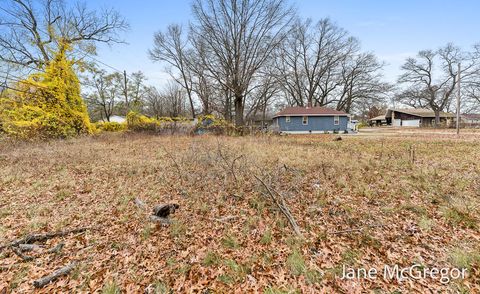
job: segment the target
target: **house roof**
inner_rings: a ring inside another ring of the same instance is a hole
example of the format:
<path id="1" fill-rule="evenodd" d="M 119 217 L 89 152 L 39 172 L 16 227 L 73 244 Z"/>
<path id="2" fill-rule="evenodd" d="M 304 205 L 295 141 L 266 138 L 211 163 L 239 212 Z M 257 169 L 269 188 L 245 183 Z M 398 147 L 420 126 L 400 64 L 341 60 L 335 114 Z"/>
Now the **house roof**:
<path id="1" fill-rule="evenodd" d="M 389 118 L 392 117 L 392 111 L 404 113 L 419 117 L 426 118 L 434 118 L 435 116 L 435 112 L 431 110 L 422 108 L 415 109 L 413 108 L 403 109 L 399 109 L 391 108 L 393 109 L 388 109 L 386 115 L 384 116 Z M 440 117 L 444 118 L 448 118 L 455 117 L 455 114 L 443 112 L 440 112 Z"/>
<path id="2" fill-rule="evenodd" d="M 275 117 L 286 116 L 350 116 L 347 113 L 333 109 L 324 107 L 302 107 L 298 106 L 294 107 L 287 107 L 273 116 Z"/>
<path id="3" fill-rule="evenodd" d="M 379 115 L 381 116 L 377 116 L 369 119 L 369 121 L 383 120 L 387 120 L 386 119 L 385 115 Z"/>
<path id="4" fill-rule="evenodd" d="M 462 117 L 466 119 L 479 120 L 480 118 L 480 114 L 462 114 Z"/>

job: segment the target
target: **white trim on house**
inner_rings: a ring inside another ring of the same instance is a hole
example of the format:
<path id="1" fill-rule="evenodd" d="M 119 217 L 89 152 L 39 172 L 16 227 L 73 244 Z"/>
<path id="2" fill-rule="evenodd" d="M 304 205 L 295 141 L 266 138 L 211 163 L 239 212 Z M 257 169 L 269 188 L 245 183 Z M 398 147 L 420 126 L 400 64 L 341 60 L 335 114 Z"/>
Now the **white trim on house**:
<path id="1" fill-rule="evenodd" d="M 340 125 L 340 117 L 337 115 L 335 115 L 334 118 L 334 125 Z"/>
<path id="2" fill-rule="evenodd" d="M 302 125 L 308 125 L 308 116 L 302 116 Z"/>
<path id="3" fill-rule="evenodd" d="M 287 116 L 291 117 L 295 117 L 312 116 L 341 116 L 350 117 L 350 114 L 287 114 L 283 114 L 281 115 L 276 115 L 272 118 L 283 117 L 287 117 Z"/>

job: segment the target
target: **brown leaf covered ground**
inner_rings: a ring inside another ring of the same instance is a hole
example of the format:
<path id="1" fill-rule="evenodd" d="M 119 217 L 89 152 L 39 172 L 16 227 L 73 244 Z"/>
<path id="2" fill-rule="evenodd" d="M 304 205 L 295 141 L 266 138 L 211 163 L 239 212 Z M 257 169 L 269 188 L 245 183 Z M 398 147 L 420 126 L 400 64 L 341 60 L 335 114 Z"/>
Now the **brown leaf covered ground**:
<path id="1" fill-rule="evenodd" d="M 474 293 L 480 291 L 480 206 L 480 149 L 478 133 L 457 139 L 444 133 L 436 135 L 345 136 L 342 141 L 333 141 L 330 135 L 271 137 L 164 137 L 144 135 L 119 134 L 44 143 L 0 143 L 0 245 L 30 233 L 41 233 L 90 226 L 87 232 L 52 239 L 41 245 L 50 248 L 61 242 L 66 244 L 58 255 L 42 252 L 26 253 L 35 257 L 33 261 L 23 261 L 9 249 L 0 251 L 0 293 L 31 293 L 33 281 L 75 260 L 80 264 L 72 273 L 37 291 L 50 292 L 170 293 L 197 292 L 208 290 L 212 293 L 254 292 L 267 293 L 357 293 L 375 290 L 379 293 L 448 290 Z M 340 279 L 343 266 L 382 269 L 384 265 L 409 266 L 416 263 L 428 267 L 464 267 L 468 269 L 468 278 L 443 285 L 437 280 L 414 280 L 402 282 L 381 279 L 348 281 Z M 283 195 L 303 234 L 303 238 L 295 237 L 286 219 L 272 202 L 255 176 L 264 180 L 270 188 Z M 165 228 L 147 220 L 153 206 L 160 203 L 178 203 L 181 207 L 173 216 L 173 224 Z M 143 209 L 134 204 L 137 197 L 148 205 Z"/>

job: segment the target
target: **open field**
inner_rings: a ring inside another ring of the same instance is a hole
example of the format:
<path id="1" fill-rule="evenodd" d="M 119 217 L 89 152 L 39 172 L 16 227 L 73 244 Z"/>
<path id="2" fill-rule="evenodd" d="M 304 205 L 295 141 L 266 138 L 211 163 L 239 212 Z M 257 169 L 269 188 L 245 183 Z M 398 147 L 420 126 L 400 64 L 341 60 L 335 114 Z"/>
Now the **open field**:
<path id="1" fill-rule="evenodd" d="M 418 128 L 398 127 L 384 126 L 382 127 L 369 127 L 363 128 L 359 131 L 358 135 L 362 136 L 377 137 L 403 137 L 410 138 L 419 137 L 440 138 L 447 139 L 456 138 L 456 129 L 449 129 L 441 128 L 437 129 L 433 128 Z M 460 131 L 460 138 L 464 140 L 480 140 L 480 129 L 476 128 L 469 128 L 463 129 L 463 127 Z"/>
<path id="2" fill-rule="evenodd" d="M 45 143 L 0 143 L 0 246 L 28 234 L 87 227 L 88 231 L 51 239 L 42 244 L 49 248 L 63 242 L 64 248 L 54 255 L 43 251 L 24 253 L 37 258 L 25 262 L 9 248 L 0 251 L 0 291 L 26 293 L 33 292 L 33 281 L 73 261 L 79 264 L 70 274 L 41 289 L 44 293 L 66 291 L 115 293 L 122 292 L 174 293 L 209 291 L 204 293 L 258 292 L 263 293 L 358 293 L 373 289 L 380 293 L 449 290 L 470 293 L 480 292 L 480 133 L 456 138 L 450 135 L 344 136 L 342 141 L 333 141 L 332 135 L 268 137 L 165 137 L 142 135 L 118 134 Z M 343 267 L 383 269 L 384 265 L 407 267 L 415 264 L 426 268 L 439 267 L 467 268 L 466 279 L 456 279 L 443 284 L 437 279 L 423 279 L 400 282 L 394 279 L 340 280 Z M 178 203 L 181 207 L 173 214 L 171 226 L 161 226 L 147 220 L 153 206 L 160 203 Z M 282 197 L 299 226 L 302 237 L 296 236 L 286 217 L 275 204 L 270 193 L 278 200 Z M 135 199 L 144 200 L 146 207 L 135 205 Z"/>

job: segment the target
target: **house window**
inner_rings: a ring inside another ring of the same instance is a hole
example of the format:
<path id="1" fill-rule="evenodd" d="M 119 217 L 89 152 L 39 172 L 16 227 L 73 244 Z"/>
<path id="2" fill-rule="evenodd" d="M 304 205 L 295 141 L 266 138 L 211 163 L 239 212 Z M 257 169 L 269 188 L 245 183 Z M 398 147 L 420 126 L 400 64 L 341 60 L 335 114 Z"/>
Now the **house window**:
<path id="1" fill-rule="evenodd" d="M 334 125 L 339 125 L 340 121 L 339 116 L 334 116 Z"/>
<path id="2" fill-rule="evenodd" d="M 302 124 L 304 125 L 308 125 L 308 116 L 303 116 L 302 119 Z"/>
<path id="3" fill-rule="evenodd" d="M 290 120 L 290 116 L 286 116 L 286 123 L 290 123 L 291 119 Z"/>

